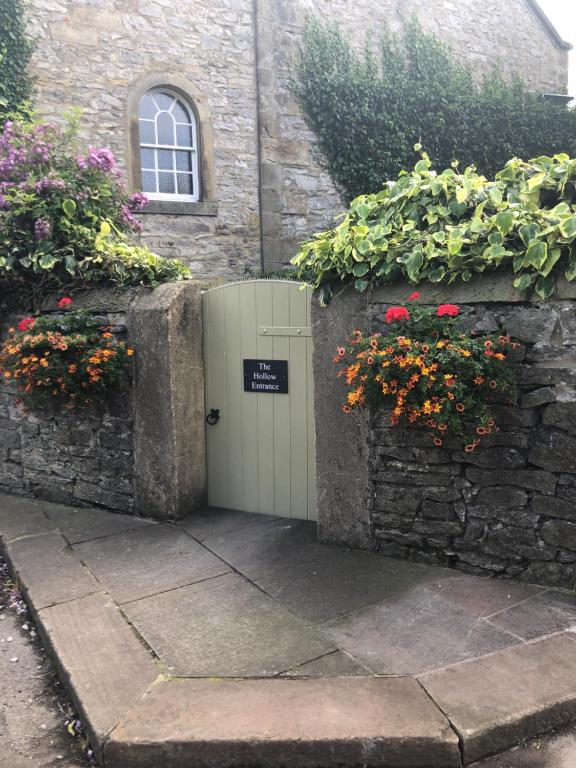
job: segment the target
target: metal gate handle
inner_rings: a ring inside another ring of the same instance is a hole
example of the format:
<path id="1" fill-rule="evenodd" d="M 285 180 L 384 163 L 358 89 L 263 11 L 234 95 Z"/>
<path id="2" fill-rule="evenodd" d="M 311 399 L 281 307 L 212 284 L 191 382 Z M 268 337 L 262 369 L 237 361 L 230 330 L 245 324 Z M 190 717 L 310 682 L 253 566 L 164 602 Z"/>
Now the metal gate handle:
<path id="1" fill-rule="evenodd" d="M 206 418 L 207 423 L 210 425 L 214 425 L 219 421 L 220 417 L 220 413 L 219 409 L 216 409 L 212 408 Z"/>

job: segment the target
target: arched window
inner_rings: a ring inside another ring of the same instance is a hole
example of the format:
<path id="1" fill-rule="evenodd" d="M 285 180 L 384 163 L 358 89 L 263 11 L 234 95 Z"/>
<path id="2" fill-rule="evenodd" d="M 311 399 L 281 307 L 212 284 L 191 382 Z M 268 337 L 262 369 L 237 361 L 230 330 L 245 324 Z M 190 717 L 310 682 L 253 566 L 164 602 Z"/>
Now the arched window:
<path id="1" fill-rule="evenodd" d="M 195 115 L 191 107 L 180 97 L 164 88 L 157 88 L 149 91 L 142 98 L 139 105 L 139 125 L 140 159 L 143 192 L 152 200 L 167 200 L 196 201 L 200 200 L 200 183 L 199 174 L 197 125 Z"/>

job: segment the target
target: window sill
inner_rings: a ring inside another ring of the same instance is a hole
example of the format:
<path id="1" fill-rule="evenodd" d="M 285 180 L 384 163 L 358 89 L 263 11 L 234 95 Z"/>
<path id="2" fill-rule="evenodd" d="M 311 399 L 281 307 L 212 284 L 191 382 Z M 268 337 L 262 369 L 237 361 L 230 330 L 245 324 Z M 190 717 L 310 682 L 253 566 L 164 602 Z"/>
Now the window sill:
<path id="1" fill-rule="evenodd" d="M 151 200 L 142 211 L 142 215 L 153 215 L 157 214 L 170 215 L 211 216 L 218 216 L 218 203 L 214 201 L 184 202 L 182 201 L 157 200 Z"/>

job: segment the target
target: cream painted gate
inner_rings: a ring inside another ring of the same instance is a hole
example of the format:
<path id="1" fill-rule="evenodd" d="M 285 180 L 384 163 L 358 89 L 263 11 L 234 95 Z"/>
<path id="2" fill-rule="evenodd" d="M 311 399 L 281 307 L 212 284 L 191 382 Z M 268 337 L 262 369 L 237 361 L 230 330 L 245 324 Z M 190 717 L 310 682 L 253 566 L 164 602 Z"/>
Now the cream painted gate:
<path id="1" fill-rule="evenodd" d="M 213 506 L 301 519 L 316 519 L 316 500 L 311 323 L 311 288 L 292 281 L 274 280 L 248 280 L 213 288 L 203 293 L 204 354 L 207 425 L 207 449 L 208 503 Z"/>

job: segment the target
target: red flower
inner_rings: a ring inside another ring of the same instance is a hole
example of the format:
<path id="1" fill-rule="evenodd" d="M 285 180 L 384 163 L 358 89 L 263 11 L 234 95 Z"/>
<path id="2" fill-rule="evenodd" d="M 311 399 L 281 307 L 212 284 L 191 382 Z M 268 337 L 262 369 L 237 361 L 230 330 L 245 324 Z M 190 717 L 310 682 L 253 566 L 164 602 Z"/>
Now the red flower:
<path id="1" fill-rule="evenodd" d="M 437 316 L 440 317 L 447 315 L 451 317 L 455 317 L 459 315 L 460 310 L 458 306 L 453 304 L 443 304 L 438 307 L 437 312 Z"/>
<path id="2" fill-rule="evenodd" d="M 57 306 L 60 308 L 64 308 L 71 304 L 72 303 L 72 299 L 68 297 L 62 297 L 58 302 Z"/>
<path id="3" fill-rule="evenodd" d="M 394 322 L 398 322 L 404 320 L 410 320 L 410 316 L 408 310 L 404 307 L 390 307 L 386 312 L 385 317 L 385 321 L 389 324 Z"/>
<path id="4" fill-rule="evenodd" d="M 23 331 L 27 331 L 34 327 L 35 323 L 35 319 L 32 317 L 25 317 L 18 325 L 18 330 Z"/>
<path id="5" fill-rule="evenodd" d="M 420 299 L 420 294 L 418 291 L 414 291 L 408 298 L 408 300 L 413 301 Z"/>

